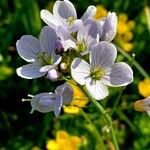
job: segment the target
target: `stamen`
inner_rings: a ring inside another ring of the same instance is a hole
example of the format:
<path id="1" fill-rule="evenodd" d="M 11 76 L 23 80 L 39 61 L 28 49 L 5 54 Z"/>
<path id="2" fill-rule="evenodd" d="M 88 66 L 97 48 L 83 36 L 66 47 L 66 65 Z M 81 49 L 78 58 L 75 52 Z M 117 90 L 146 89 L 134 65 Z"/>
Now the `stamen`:
<path id="1" fill-rule="evenodd" d="M 96 68 L 91 69 L 91 74 L 90 74 L 92 79 L 95 80 L 100 80 L 105 74 L 105 73 L 104 69 L 99 67 L 94 67 Z"/>

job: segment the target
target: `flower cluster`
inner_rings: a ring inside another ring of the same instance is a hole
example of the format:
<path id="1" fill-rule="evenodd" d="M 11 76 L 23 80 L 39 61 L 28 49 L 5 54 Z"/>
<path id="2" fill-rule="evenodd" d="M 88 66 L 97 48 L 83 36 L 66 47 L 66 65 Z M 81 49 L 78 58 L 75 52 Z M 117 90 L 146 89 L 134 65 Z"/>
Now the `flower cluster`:
<path id="1" fill-rule="evenodd" d="M 26 35 L 21 37 L 21 39 L 17 41 L 17 50 L 19 54 L 23 59 L 29 63 L 17 69 L 17 74 L 21 77 L 27 79 L 32 79 L 41 77 L 47 75 L 47 78 L 52 81 L 57 81 L 66 79 L 69 80 L 74 79 L 80 86 L 85 86 L 90 95 L 97 100 L 104 99 L 109 93 L 107 86 L 111 86 L 116 87 L 121 86 L 125 86 L 129 84 L 133 81 L 133 72 L 129 65 L 123 62 L 114 63 L 117 56 L 117 51 L 115 46 L 111 42 L 114 38 L 116 34 L 117 24 L 117 18 L 114 12 L 109 12 L 107 16 L 99 20 L 95 20 L 94 17 L 96 13 L 96 7 L 90 5 L 80 19 L 77 18 L 77 14 L 74 5 L 68 0 L 61 1 L 57 0 L 54 5 L 53 10 L 53 14 L 46 10 L 41 10 L 41 18 L 48 26 L 43 27 L 43 28 L 38 39 L 30 35 Z M 55 93 L 42 93 L 34 96 L 31 101 L 32 110 L 36 110 L 40 112 L 47 112 L 54 111 L 55 115 L 59 116 L 62 106 L 70 104 L 73 99 L 73 89 L 68 83 L 64 83 L 66 84 L 61 85 L 56 88 Z"/>
<path id="2" fill-rule="evenodd" d="M 54 140 L 48 140 L 46 146 L 47 150 L 78 150 L 81 143 L 82 143 L 82 139 L 81 138 L 77 136 L 73 136 L 69 135 L 66 131 L 58 130 L 60 131 L 57 131 L 56 135 L 56 139 Z"/>

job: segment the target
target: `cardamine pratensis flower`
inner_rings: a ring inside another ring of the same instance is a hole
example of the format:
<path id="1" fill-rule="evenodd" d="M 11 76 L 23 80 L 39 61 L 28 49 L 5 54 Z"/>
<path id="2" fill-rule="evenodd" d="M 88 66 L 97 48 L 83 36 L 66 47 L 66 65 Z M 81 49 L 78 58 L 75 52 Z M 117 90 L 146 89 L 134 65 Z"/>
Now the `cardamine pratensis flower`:
<path id="1" fill-rule="evenodd" d="M 137 111 L 141 112 L 145 112 L 146 111 L 150 117 L 150 97 L 148 97 L 142 100 L 139 100 L 134 103 L 134 109 Z"/>
<path id="2" fill-rule="evenodd" d="M 72 80 L 69 80 L 71 81 L 67 83 L 72 87 L 74 92 L 73 99 L 70 105 L 71 106 L 66 106 L 64 107 L 64 111 L 65 113 L 69 113 L 74 114 L 79 113 L 80 109 L 81 108 L 85 107 L 88 102 L 89 102 L 89 98 L 88 98 L 77 84 Z"/>
<path id="3" fill-rule="evenodd" d="M 142 96 L 146 98 L 146 97 L 150 96 L 150 79 L 148 78 L 144 79 L 144 80 L 139 82 L 138 87 L 139 92 Z"/>
<path id="4" fill-rule="evenodd" d="M 55 116 L 58 117 L 61 111 L 62 106 L 70 104 L 73 99 L 73 90 L 71 86 L 69 84 L 65 83 L 66 84 L 61 85 L 56 88 L 55 93 L 44 93 L 38 94 L 33 97 L 31 101 L 31 104 L 32 108 L 31 113 L 35 110 L 36 110 L 42 113 L 46 113 L 52 111 L 54 111 Z"/>
<path id="5" fill-rule="evenodd" d="M 43 21 L 51 27 L 55 29 L 56 31 L 58 26 L 61 26 L 67 30 L 69 30 L 71 32 L 75 32 L 79 28 L 82 23 L 82 20 L 85 20 L 91 18 L 95 15 L 96 11 L 96 7 L 94 6 L 89 6 L 84 14 L 81 18 L 82 19 L 77 19 L 77 15 L 76 10 L 74 6 L 69 0 L 65 0 L 63 1 L 57 0 L 54 5 L 53 8 L 53 14 L 46 10 L 42 10 L 41 13 L 41 17 Z"/>
<path id="6" fill-rule="evenodd" d="M 88 63 L 84 60 L 80 58 L 75 58 L 72 63 L 71 66 L 71 73 L 72 77 L 75 81 L 81 85 L 85 85 L 90 95 L 97 100 L 100 100 L 105 98 L 109 94 L 107 86 L 112 86 L 116 87 L 121 86 L 125 86 L 129 84 L 133 81 L 133 72 L 129 65 L 123 62 L 115 63 L 114 62 L 116 58 L 117 54 L 117 51 L 114 45 L 108 42 L 102 41 L 104 42 L 100 42 L 90 53 L 90 57 L 89 60 L 90 64 Z"/>
<path id="7" fill-rule="evenodd" d="M 54 140 L 49 140 L 47 141 L 46 146 L 47 150 L 78 150 L 80 145 L 82 141 L 82 139 L 81 138 L 77 136 L 73 136 L 69 135 L 66 131 L 58 130 L 60 131 L 57 131 L 56 135 L 56 139 Z"/>
<path id="8" fill-rule="evenodd" d="M 47 26 L 44 26 L 42 30 L 40 35 L 39 40 L 36 38 L 30 35 L 26 35 L 22 36 L 20 40 L 18 40 L 16 46 L 17 46 L 17 50 L 20 56 L 21 57 L 25 60 L 31 64 L 29 64 L 25 65 L 17 69 L 17 73 L 20 77 L 28 79 L 32 79 L 44 76 L 47 72 L 48 72 L 52 69 L 57 69 L 57 65 L 61 62 L 62 57 L 60 55 L 56 55 L 55 50 L 57 45 L 56 44 L 58 41 L 59 40 L 56 33 L 51 27 Z"/>

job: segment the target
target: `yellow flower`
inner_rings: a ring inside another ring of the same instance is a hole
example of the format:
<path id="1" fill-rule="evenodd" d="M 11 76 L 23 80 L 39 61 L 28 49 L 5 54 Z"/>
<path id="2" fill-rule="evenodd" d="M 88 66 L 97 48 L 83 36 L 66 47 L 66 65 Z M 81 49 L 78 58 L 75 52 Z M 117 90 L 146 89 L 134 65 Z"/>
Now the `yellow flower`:
<path id="1" fill-rule="evenodd" d="M 134 43 L 129 43 L 127 42 L 122 45 L 122 46 L 124 50 L 124 51 L 129 52 L 131 51 L 134 45 L 132 44 Z"/>
<path id="2" fill-rule="evenodd" d="M 146 79 L 145 79 L 138 84 L 138 88 L 139 92 L 142 96 L 146 98 L 146 97 L 150 96 L 150 79 L 148 78 Z"/>
<path id="3" fill-rule="evenodd" d="M 56 136 L 56 140 L 48 140 L 46 146 L 47 150 L 78 150 L 79 146 L 81 143 L 81 138 L 80 138 L 77 136 L 71 136 L 65 131 L 60 131 L 62 130 L 58 131 L 57 130 Z"/>
<path id="4" fill-rule="evenodd" d="M 96 6 L 97 10 L 96 14 L 94 18 L 96 19 L 100 19 L 107 16 L 107 10 L 103 7 L 105 6 L 100 5 L 98 5 Z"/>
<path id="5" fill-rule="evenodd" d="M 70 84 L 74 91 L 73 101 L 72 101 L 70 106 L 65 106 L 64 108 L 64 112 L 67 113 L 71 113 L 76 114 L 74 113 L 79 113 L 80 108 L 85 107 L 89 100 L 88 98 L 84 93 L 77 85 L 73 80 L 70 80 L 70 82 L 67 82 Z"/>

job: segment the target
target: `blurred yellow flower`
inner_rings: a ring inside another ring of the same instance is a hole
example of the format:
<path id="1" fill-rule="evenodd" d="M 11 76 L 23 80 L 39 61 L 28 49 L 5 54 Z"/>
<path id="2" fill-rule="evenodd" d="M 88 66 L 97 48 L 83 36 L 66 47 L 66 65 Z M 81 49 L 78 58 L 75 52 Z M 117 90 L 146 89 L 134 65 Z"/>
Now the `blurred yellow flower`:
<path id="1" fill-rule="evenodd" d="M 146 79 L 145 79 L 138 84 L 138 88 L 139 92 L 142 96 L 146 98 L 146 97 L 150 96 L 150 79 L 148 78 Z"/>
<path id="2" fill-rule="evenodd" d="M 65 113 L 70 113 L 74 114 L 79 113 L 80 108 L 85 107 L 89 100 L 88 98 L 84 93 L 77 85 L 72 79 L 71 82 L 67 82 L 70 84 L 74 91 L 73 101 L 71 102 L 70 106 L 66 106 L 63 108 Z"/>
<path id="3" fill-rule="evenodd" d="M 150 97 L 148 97 L 142 100 L 139 100 L 135 102 L 134 103 L 134 110 L 141 112 L 147 112 L 150 117 Z"/>
<path id="4" fill-rule="evenodd" d="M 79 148 L 79 144 L 80 146 L 82 139 L 77 136 L 71 136 L 65 131 L 60 131 L 62 130 L 58 131 L 57 131 L 56 135 L 56 139 L 54 140 L 48 140 L 46 146 L 47 150 L 78 150 Z"/>
<path id="5" fill-rule="evenodd" d="M 104 17 L 106 17 L 108 12 L 107 11 L 104 7 L 105 6 L 99 5 L 96 6 L 97 10 L 96 14 L 94 18 L 96 19 L 100 19 Z"/>
<path id="6" fill-rule="evenodd" d="M 115 42 L 122 48 L 123 48 L 124 51 L 129 52 L 133 49 L 134 45 L 131 41 L 133 38 L 133 33 L 131 31 L 134 27 L 135 26 L 135 22 L 132 20 L 128 20 L 128 16 L 124 13 L 120 13 L 118 16 L 117 35 L 116 33 Z M 97 19 L 101 19 L 106 16 L 107 16 L 108 11 L 107 11 L 105 7 L 101 5 L 98 5 L 96 6 L 97 10 L 96 14 L 94 18 Z"/>

